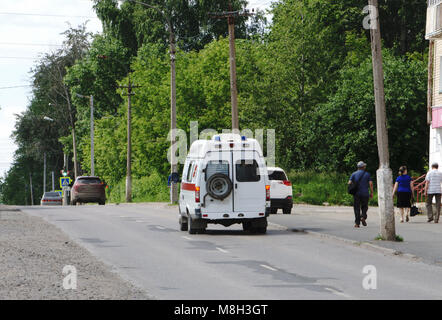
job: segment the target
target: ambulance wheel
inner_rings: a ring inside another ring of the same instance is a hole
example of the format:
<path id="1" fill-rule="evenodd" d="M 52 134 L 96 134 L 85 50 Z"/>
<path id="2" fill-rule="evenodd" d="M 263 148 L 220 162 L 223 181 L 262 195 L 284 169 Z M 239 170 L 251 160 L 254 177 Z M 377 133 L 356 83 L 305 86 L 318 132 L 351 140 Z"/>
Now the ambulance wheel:
<path id="1" fill-rule="evenodd" d="M 260 219 L 256 219 L 256 220 L 252 222 L 252 226 L 250 231 L 255 234 L 265 234 L 267 230 L 267 224 L 268 226 L 267 220 L 266 218 L 262 218 Z"/>
<path id="2" fill-rule="evenodd" d="M 242 223 L 243 231 L 248 232 L 250 232 L 252 228 L 252 225 L 250 221 L 245 221 Z"/>
<path id="3" fill-rule="evenodd" d="M 266 234 L 267 228 L 268 227 L 252 227 L 250 231 L 252 232 L 250 233 L 257 234 Z"/>
<path id="4" fill-rule="evenodd" d="M 259 234 L 266 234 L 267 228 L 268 227 L 258 227 L 260 228 L 256 228 L 256 233 Z"/>
<path id="5" fill-rule="evenodd" d="M 210 177 L 207 181 L 206 186 L 207 193 L 213 198 L 215 199 L 222 200 L 226 198 L 231 192 L 233 187 L 232 186 L 232 182 L 228 176 L 224 174 L 220 173 L 216 173 L 211 176 Z"/>
<path id="6" fill-rule="evenodd" d="M 293 208 L 289 207 L 285 207 L 287 208 L 283 208 L 283 214 L 291 214 L 291 209 Z"/>
<path id="7" fill-rule="evenodd" d="M 205 233 L 206 229 L 206 225 L 204 223 L 197 221 L 193 220 L 191 216 L 189 214 L 188 221 L 188 230 L 189 234 L 192 234 Z"/>
<path id="8" fill-rule="evenodd" d="M 180 230 L 183 231 L 188 231 L 188 224 L 187 219 L 181 216 L 179 219 Z"/>

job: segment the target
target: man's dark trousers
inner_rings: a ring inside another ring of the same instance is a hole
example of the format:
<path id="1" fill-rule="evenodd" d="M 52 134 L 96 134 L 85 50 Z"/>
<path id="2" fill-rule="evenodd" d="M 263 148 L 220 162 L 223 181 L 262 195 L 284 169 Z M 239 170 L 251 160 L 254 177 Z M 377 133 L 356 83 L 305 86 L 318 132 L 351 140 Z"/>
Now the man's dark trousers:
<path id="1" fill-rule="evenodd" d="M 368 195 L 367 197 L 358 195 L 354 195 L 354 205 L 355 223 L 356 225 L 360 225 L 361 217 L 365 219 L 367 219 L 368 204 L 369 199 Z M 362 210 L 362 215 L 361 213 Z"/>

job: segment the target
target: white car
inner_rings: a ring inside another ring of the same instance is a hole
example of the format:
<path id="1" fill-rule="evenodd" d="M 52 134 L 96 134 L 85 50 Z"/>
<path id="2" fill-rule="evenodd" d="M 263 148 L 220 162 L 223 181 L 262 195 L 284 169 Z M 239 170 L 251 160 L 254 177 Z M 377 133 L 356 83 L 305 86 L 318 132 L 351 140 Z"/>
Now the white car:
<path id="1" fill-rule="evenodd" d="M 62 204 L 62 199 L 61 195 L 57 192 L 45 192 L 41 200 L 41 206 L 61 206 Z"/>
<path id="2" fill-rule="evenodd" d="M 270 212 L 270 187 L 266 165 L 262 150 L 257 140 L 244 137 L 237 134 L 220 134 L 215 136 L 210 140 L 197 140 L 192 144 L 184 165 L 181 181 L 181 189 L 179 201 L 179 221 L 181 230 L 192 234 L 204 232 L 208 223 L 219 224 L 229 226 L 237 223 L 242 224 L 244 231 L 263 234 L 267 231 L 267 217 Z"/>
<path id="3" fill-rule="evenodd" d="M 272 214 L 276 214 L 278 209 L 282 209 L 284 214 L 290 214 L 293 206 L 293 194 L 292 185 L 283 169 L 276 167 L 267 167 L 271 187 L 270 188 L 270 199 L 271 203 L 270 205 L 271 209 L 270 210 Z"/>

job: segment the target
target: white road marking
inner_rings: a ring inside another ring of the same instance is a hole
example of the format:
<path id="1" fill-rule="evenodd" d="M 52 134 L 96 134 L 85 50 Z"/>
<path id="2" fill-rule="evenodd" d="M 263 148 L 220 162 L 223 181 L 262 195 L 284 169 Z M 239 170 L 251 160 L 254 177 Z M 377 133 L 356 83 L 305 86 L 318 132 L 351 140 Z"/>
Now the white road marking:
<path id="1" fill-rule="evenodd" d="M 146 221 L 142 220 L 136 220 L 137 223 L 143 223 Z"/>
<path id="2" fill-rule="evenodd" d="M 187 240 L 192 240 L 192 239 L 186 236 L 183 236 L 181 237 Z"/>
<path id="3" fill-rule="evenodd" d="M 325 290 L 329 291 L 336 295 L 342 296 L 348 298 L 350 298 L 350 296 L 344 293 L 338 291 L 331 288 L 325 288 Z"/>
<path id="4" fill-rule="evenodd" d="M 272 267 L 267 265 L 261 264 L 260 266 L 269 270 L 274 271 L 278 271 L 278 270 Z"/>
<path id="5" fill-rule="evenodd" d="M 164 230 L 165 228 L 161 226 L 156 226 L 157 229 Z"/>
<path id="6" fill-rule="evenodd" d="M 228 253 L 228 251 L 218 247 L 216 247 L 217 250 L 223 253 Z"/>

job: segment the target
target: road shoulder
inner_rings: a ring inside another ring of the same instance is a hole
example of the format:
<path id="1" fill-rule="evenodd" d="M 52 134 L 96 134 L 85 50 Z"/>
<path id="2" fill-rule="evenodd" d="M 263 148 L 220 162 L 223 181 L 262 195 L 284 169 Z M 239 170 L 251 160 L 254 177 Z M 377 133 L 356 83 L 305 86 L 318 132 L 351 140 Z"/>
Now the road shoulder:
<path id="1" fill-rule="evenodd" d="M 29 215 L 13 208 L 2 207 L 0 211 L 0 273 L 2 277 L 0 284 L 0 300 L 19 299 L 68 300 L 77 299 L 116 299 L 120 300 L 131 299 L 148 299 L 147 293 L 135 287 L 110 270 L 108 266 L 96 259 L 84 248 L 78 245 L 59 229 L 41 218 Z M 74 266 L 77 274 L 77 289 L 63 289 L 63 283 L 73 285 L 65 278 L 73 276 L 73 269 L 68 267 L 63 275 L 63 269 L 67 266 Z"/>

